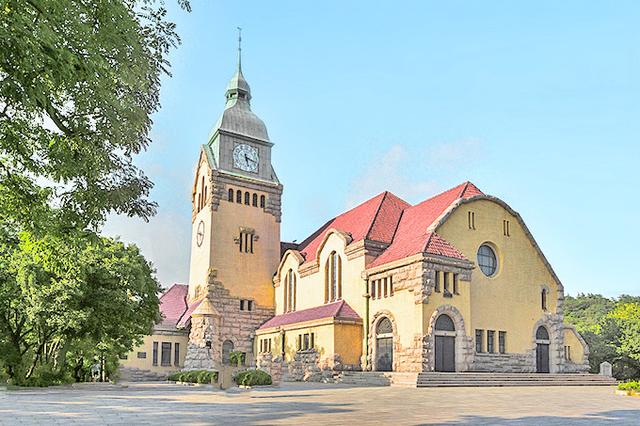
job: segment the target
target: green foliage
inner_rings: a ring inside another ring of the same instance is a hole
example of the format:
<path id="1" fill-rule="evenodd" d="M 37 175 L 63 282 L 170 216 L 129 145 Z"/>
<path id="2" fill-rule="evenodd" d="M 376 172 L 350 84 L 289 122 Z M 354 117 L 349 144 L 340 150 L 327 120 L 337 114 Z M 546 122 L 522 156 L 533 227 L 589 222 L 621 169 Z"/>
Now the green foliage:
<path id="1" fill-rule="evenodd" d="M 110 211 L 147 218 L 154 214 L 157 205 L 147 198 L 153 184 L 133 162 L 134 156 L 146 148 L 150 142 L 151 115 L 159 109 L 159 92 L 162 74 L 169 72 L 168 53 L 180 42 L 174 24 L 166 20 L 167 13 L 161 0 L 118 0 L 97 2 L 90 0 L 0 0 L 0 216 L 29 230 L 56 227 L 66 230 L 99 226 Z M 188 0 L 179 0 L 181 6 L 189 11 Z M 49 207 L 57 205 L 54 217 L 49 216 Z"/>
<path id="2" fill-rule="evenodd" d="M 124 354 L 148 332 L 159 317 L 159 285 L 153 276 L 152 267 L 133 245 L 126 246 L 120 241 L 100 237 L 87 231 L 65 235 L 49 235 L 39 238 L 28 232 L 12 233 L 0 227 L 0 257 L 0 362 L 9 378 L 17 384 L 30 384 L 29 380 L 45 365 L 63 375 L 66 369 L 72 369 L 77 380 L 85 379 L 88 366 L 101 354 L 108 354 L 107 369 L 114 371 L 118 356 Z"/>
<path id="3" fill-rule="evenodd" d="M 243 352 L 239 351 L 231 351 L 229 355 L 229 359 L 230 363 L 235 364 L 239 369 L 243 364 L 245 359 L 245 355 Z"/>
<path id="4" fill-rule="evenodd" d="M 192 370 L 194 371 L 182 372 L 178 372 L 171 374 L 168 378 L 169 381 L 174 381 L 190 383 L 209 384 L 217 382 L 218 374 L 216 371 L 202 370 Z"/>
<path id="5" fill-rule="evenodd" d="M 640 392 L 640 382 L 638 381 L 634 381 L 632 382 L 627 382 L 618 384 L 618 388 L 619 390 L 628 391 Z"/>
<path id="6" fill-rule="evenodd" d="M 587 294 L 580 294 L 576 297 L 567 296 L 565 300 L 565 320 L 574 325 L 587 342 L 590 350 L 589 359 L 591 372 L 598 373 L 601 362 L 608 361 L 613 365 L 614 376 L 620 380 L 631 379 L 640 377 L 640 316 L 638 308 L 640 304 L 640 297 L 623 295 L 616 299 L 609 299 L 599 295 Z"/>
<path id="7" fill-rule="evenodd" d="M 256 370 L 248 370 L 239 372 L 234 376 L 234 380 L 238 385 L 251 386 L 257 386 L 272 385 L 272 379 L 269 374 L 262 370 L 254 369 Z"/>

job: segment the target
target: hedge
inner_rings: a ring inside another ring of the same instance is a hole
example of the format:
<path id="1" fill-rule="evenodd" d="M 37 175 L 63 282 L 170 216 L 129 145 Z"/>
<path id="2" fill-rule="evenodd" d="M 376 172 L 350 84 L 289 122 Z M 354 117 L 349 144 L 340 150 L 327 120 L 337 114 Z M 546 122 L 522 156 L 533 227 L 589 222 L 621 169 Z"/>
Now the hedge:
<path id="1" fill-rule="evenodd" d="M 617 386 L 619 390 L 628 391 L 640 392 L 640 381 L 634 381 L 632 382 L 621 383 Z"/>
<path id="2" fill-rule="evenodd" d="M 251 386 L 272 385 L 272 379 L 270 375 L 264 371 L 260 370 L 248 370 L 241 372 L 237 373 L 234 378 L 235 382 L 239 385 Z"/>
<path id="3" fill-rule="evenodd" d="M 218 373 L 214 371 L 202 370 L 195 370 L 191 371 L 177 372 L 169 375 L 168 380 L 172 381 L 205 384 L 209 384 L 217 382 L 218 377 Z"/>

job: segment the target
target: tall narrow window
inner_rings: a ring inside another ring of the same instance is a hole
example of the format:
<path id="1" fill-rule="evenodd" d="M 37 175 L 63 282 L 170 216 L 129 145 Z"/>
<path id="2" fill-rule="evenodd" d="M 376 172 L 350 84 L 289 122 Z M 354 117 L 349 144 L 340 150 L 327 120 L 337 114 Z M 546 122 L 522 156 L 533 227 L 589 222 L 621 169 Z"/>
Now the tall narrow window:
<path id="1" fill-rule="evenodd" d="M 445 295 L 448 294 L 450 294 L 450 273 L 445 271 L 443 271 L 444 291 Z"/>
<path id="2" fill-rule="evenodd" d="M 233 189 L 229 189 L 228 192 L 228 201 L 233 202 L 234 200 L 234 191 Z"/>
<path id="3" fill-rule="evenodd" d="M 440 271 L 436 271 L 438 270 L 434 271 L 434 282 L 435 280 L 434 287 L 434 291 L 436 292 L 440 292 Z"/>
<path id="4" fill-rule="evenodd" d="M 176 342 L 175 344 L 174 342 L 174 366 L 179 367 L 180 361 L 180 343 Z"/>
<path id="5" fill-rule="evenodd" d="M 205 186 L 204 189 L 203 206 L 203 208 L 206 203 L 207 199 L 207 186 Z"/>
<path id="6" fill-rule="evenodd" d="M 458 274 L 453 274 L 453 292 L 454 294 L 459 295 L 459 278 Z"/>
<path id="7" fill-rule="evenodd" d="M 469 229 L 474 230 L 476 229 L 475 220 L 475 212 L 471 211 L 468 211 L 468 225 Z"/>
<path id="8" fill-rule="evenodd" d="M 152 358 L 152 362 L 153 366 L 157 366 L 158 364 L 158 342 L 153 342 Z"/>
<path id="9" fill-rule="evenodd" d="M 504 236 L 510 236 L 510 222 L 507 220 L 503 220 L 503 232 Z"/>
<path id="10" fill-rule="evenodd" d="M 296 280 L 297 282 L 296 275 L 291 268 L 287 273 L 285 280 L 285 312 L 295 311 L 296 299 Z"/>
<path id="11" fill-rule="evenodd" d="M 254 193 L 252 197 L 252 205 L 253 207 L 257 207 L 258 205 L 258 197 L 256 193 Z"/>
<path id="12" fill-rule="evenodd" d="M 376 282 L 374 279 L 370 284 L 371 288 L 370 293 L 371 298 L 374 299 L 376 298 Z"/>
<path id="13" fill-rule="evenodd" d="M 390 296 L 393 296 L 394 293 L 393 282 L 392 276 L 389 276 L 388 278 L 389 280 Z"/>
<path id="14" fill-rule="evenodd" d="M 482 353 L 483 349 L 483 341 L 484 331 L 480 329 L 476 329 L 475 333 L 475 337 L 476 341 L 475 340 L 476 348 L 476 352 L 478 353 Z"/>
<path id="15" fill-rule="evenodd" d="M 388 283 L 387 278 L 384 278 L 383 280 L 384 292 L 384 294 L 383 292 L 385 298 L 388 297 Z"/>
<path id="16" fill-rule="evenodd" d="M 250 205 L 250 194 L 249 192 L 245 192 L 244 200 L 244 204 L 246 205 Z"/>
<path id="17" fill-rule="evenodd" d="M 341 258 L 336 252 L 332 252 L 329 256 L 325 268 L 325 302 L 332 302 L 341 299 Z"/>
<path id="18" fill-rule="evenodd" d="M 487 352 L 490 353 L 494 353 L 494 347 L 495 331 L 491 330 L 487 330 Z"/>
<path id="19" fill-rule="evenodd" d="M 265 207 L 266 203 L 266 197 L 263 195 L 261 195 L 260 198 L 260 207 L 263 208 Z"/>
<path id="20" fill-rule="evenodd" d="M 245 253 L 254 253 L 254 245 L 255 237 L 253 231 L 249 231 L 241 230 L 238 240 L 239 244 L 239 251 Z"/>
<path id="21" fill-rule="evenodd" d="M 499 353 L 501 354 L 505 354 L 506 352 L 506 332 L 504 331 L 499 331 L 499 336 L 498 334 L 499 340 Z"/>
<path id="22" fill-rule="evenodd" d="M 547 310 L 547 289 L 545 288 L 543 288 L 541 292 L 541 309 L 545 311 Z"/>
<path id="23" fill-rule="evenodd" d="M 236 193 L 236 203 L 242 203 L 242 192 L 241 190 L 237 190 Z"/>

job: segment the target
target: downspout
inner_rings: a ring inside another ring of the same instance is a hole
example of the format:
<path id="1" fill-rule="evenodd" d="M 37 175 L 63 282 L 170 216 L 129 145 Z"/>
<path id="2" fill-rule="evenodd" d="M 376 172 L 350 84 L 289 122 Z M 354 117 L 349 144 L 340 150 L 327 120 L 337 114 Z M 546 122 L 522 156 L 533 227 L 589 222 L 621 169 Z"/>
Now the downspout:
<path id="1" fill-rule="evenodd" d="M 365 299 L 365 317 L 363 322 L 364 332 L 364 342 L 363 346 L 364 350 L 364 366 L 363 371 L 369 371 L 369 361 L 368 357 L 369 351 L 369 328 L 370 306 L 369 282 L 369 278 L 367 274 L 363 272 L 363 276 L 365 285 L 365 291 L 363 295 Z"/>

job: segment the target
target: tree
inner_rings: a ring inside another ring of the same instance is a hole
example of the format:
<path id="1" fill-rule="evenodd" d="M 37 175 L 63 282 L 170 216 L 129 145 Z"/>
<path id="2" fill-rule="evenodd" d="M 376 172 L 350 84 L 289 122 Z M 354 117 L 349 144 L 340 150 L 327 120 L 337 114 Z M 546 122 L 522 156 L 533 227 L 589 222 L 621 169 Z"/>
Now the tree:
<path id="1" fill-rule="evenodd" d="M 617 326 L 620 333 L 618 339 L 619 344 L 617 347 L 617 351 L 620 356 L 637 362 L 637 366 L 640 367 L 640 303 L 619 303 L 613 311 L 609 315 L 613 320 Z"/>
<path id="2" fill-rule="evenodd" d="M 85 231 L 70 238 L 48 235 L 39 239 L 26 232 L 12 235 L 6 231 L 0 247 L 0 340 L 2 347 L 0 358 L 7 375 L 17 383 L 29 383 L 39 368 L 60 377 L 68 373 L 67 356 L 70 350 L 79 349 L 75 355 L 85 353 L 88 357 L 87 347 L 109 349 L 111 356 L 123 355 L 148 332 L 159 318 L 158 310 L 160 286 L 154 278 L 151 266 L 133 245 L 126 246 L 120 241 L 100 237 Z"/>
<path id="3" fill-rule="evenodd" d="M 166 11 L 161 2 L 150 0 L 117 0 L 96 2 L 91 0 L 0 0 L 0 217 L 29 230 L 56 225 L 64 230 L 99 226 L 109 212 L 140 216 L 146 219 L 155 213 L 156 204 L 147 198 L 153 183 L 133 164 L 133 156 L 149 145 L 150 115 L 159 109 L 160 76 L 169 70 L 168 51 L 179 42 L 174 23 L 166 21 Z M 179 0 L 180 6 L 189 11 L 188 0 Z"/>
<path id="4" fill-rule="evenodd" d="M 580 294 L 576 297 L 566 296 L 565 301 L 565 319 L 575 326 L 588 344 L 590 349 L 589 360 L 592 373 L 598 373 L 601 362 L 608 361 L 613 365 L 614 376 L 619 379 L 628 379 L 640 377 L 640 360 L 634 357 L 634 348 L 638 347 L 638 339 L 640 339 L 640 327 L 633 307 L 639 306 L 640 298 L 635 296 L 623 295 L 616 299 L 610 299 L 601 295 L 587 294 Z"/>

